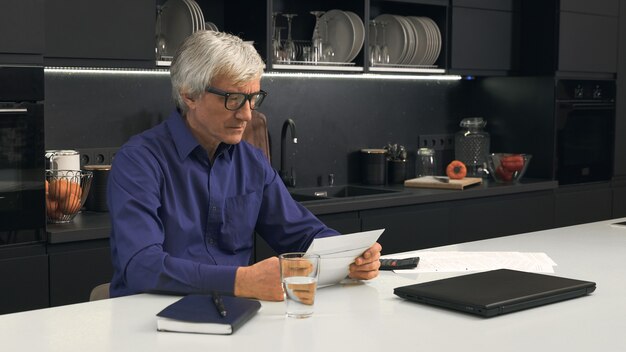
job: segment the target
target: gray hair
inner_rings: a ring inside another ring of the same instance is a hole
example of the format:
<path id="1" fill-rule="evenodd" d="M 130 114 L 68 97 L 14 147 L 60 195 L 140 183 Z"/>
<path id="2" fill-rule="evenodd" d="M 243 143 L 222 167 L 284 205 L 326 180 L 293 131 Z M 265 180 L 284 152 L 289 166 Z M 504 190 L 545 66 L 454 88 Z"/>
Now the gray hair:
<path id="1" fill-rule="evenodd" d="M 188 96 L 195 99 L 199 98 L 204 92 L 206 87 L 217 77 L 224 77 L 230 80 L 236 85 L 245 83 L 256 79 L 260 79 L 264 68 L 263 60 L 251 44 L 244 42 L 241 38 L 227 33 L 210 31 L 197 31 L 186 39 L 179 48 L 171 64 L 170 73 L 172 88 L 172 95 L 177 106 L 184 115 L 188 110 L 181 94 L 183 91 Z"/>

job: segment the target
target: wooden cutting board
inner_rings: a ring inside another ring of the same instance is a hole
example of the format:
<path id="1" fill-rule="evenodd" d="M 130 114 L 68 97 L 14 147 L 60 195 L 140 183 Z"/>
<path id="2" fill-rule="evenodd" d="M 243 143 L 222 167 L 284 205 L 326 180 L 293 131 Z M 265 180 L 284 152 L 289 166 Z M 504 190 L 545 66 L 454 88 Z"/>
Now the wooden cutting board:
<path id="1" fill-rule="evenodd" d="M 450 179 L 449 183 L 441 182 L 430 176 L 418 177 L 420 178 L 409 179 L 404 182 L 405 187 L 428 188 L 446 189 L 450 189 L 463 190 L 465 187 L 476 184 L 482 184 L 482 178 L 466 177 L 462 179 L 458 180 L 454 180 Z"/>

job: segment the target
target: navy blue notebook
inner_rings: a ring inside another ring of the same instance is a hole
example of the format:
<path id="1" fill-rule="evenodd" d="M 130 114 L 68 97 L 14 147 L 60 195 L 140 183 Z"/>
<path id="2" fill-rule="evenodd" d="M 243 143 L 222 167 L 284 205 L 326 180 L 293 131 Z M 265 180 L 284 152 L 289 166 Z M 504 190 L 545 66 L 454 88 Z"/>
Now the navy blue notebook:
<path id="1" fill-rule="evenodd" d="M 261 306 L 260 302 L 253 300 L 228 296 L 221 296 L 226 310 L 226 317 L 221 316 L 220 313 L 214 303 L 211 295 L 188 295 L 170 305 L 157 314 L 157 330 L 162 331 L 216 334 L 231 334 L 240 327 L 257 313 Z"/>

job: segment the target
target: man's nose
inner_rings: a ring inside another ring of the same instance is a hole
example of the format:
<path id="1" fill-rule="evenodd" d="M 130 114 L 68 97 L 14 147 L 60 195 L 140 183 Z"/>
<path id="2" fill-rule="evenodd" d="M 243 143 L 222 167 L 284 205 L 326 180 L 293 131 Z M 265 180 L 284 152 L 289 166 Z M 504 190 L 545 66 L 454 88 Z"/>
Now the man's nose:
<path id="1" fill-rule="evenodd" d="M 250 121 L 252 118 L 252 110 L 250 107 L 250 101 L 246 101 L 246 102 L 241 108 L 237 110 L 235 115 L 238 119 L 246 121 Z"/>

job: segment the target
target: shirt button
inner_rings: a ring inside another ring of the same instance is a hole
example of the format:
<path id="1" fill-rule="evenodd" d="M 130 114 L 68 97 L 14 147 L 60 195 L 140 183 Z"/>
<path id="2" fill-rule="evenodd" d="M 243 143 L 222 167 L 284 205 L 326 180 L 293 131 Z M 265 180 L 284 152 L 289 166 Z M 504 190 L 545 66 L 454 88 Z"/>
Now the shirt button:
<path id="1" fill-rule="evenodd" d="M 214 245 L 215 243 L 214 239 L 212 238 L 211 237 L 208 241 L 208 242 L 210 245 Z"/>

